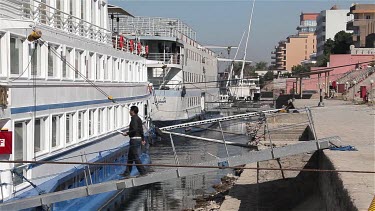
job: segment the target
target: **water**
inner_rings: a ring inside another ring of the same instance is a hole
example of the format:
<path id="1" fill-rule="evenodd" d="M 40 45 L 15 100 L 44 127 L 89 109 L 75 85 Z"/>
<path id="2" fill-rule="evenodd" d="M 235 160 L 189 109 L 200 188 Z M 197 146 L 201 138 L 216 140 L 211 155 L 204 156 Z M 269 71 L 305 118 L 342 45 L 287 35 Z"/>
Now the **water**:
<path id="1" fill-rule="evenodd" d="M 129 211 L 138 210 L 181 210 L 194 208 L 195 204 L 194 198 L 198 196 L 210 194 L 214 191 L 212 185 L 220 182 L 220 178 L 232 172 L 231 170 L 218 170 L 209 173 L 191 176 L 148 185 L 143 187 L 137 188 L 129 193 L 117 210 Z M 226 157 L 227 153 L 224 144 L 217 144 L 177 137 L 173 137 L 178 157 L 180 164 L 191 164 L 214 160 L 218 157 Z M 173 152 L 169 138 L 165 137 L 159 142 L 152 146 L 150 150 L 150 155 L 153 163 L 162 164 L 174 164 L 174 159 Z M 237 122 L 231 121 L 232 122 L 222 123 L 223 130 L 246 134 L 244 122 L 238 121 Z M 222 139 L 221 133 L 213 131 L 203 131 L 205 132 L 195 133 L 193 135 L 218 139 Z M 248 139 L 246 135 L 242 136 L 225 134 L 225 140 L 235 142 L 246 143 Z M 237 155 L 247 151 L 248 149 L 232 146 L 228 146 L 229 155 Z M 153 169 L 156 171 L 162 171 L 166 169 L 158 167 Z M 215 125 L 211 129 L 219 129 L 219 125 Z"/>

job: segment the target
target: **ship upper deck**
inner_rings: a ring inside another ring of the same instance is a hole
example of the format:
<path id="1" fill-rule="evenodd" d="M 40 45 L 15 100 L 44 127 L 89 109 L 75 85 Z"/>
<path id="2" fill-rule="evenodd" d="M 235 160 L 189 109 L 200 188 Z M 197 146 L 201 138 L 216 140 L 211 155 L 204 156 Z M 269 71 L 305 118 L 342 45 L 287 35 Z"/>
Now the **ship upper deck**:
<path id="1" fill-rule="evenodd" d="M 140 17 L 142 16 L 133 17 L 125 16 L 121 16 L 119 25 L 118 29 L 121 33 L 129 35 L 146 36 L 174 37 L 179 39 L 179 35 L 182 34 L 193 40 L 196 40 L 196 32 L 189 26 L 187 24 L 176 18 L 151 17 Z"/>
<path id="2" fill-rule="evenodd" d="M 23 20 L 31 20 L 38 24 L 50 27 L 58 30 L 62 30 L 68 33 L 73 34 L 106 44 L 112 44 L 112 32 L 108 28 L 108 5 L 106 0 L 99 1 L 95 2 L 90 0 L 84 0 L 80 1 L 74 0 L 56 0 L 52 1 L 42 0 L 0 0 L 0 18 L 7 18 Z"/>
<path id="3" fill-rule="evenodd" d="M 214 57 L 215 53 L 209 49 L 203 46 L 197 42 L 197 33 L 189 25 L 177 18 L 153 17 L 136 16 L 134 17 L 126 15 L 120 14 L 115 15 L 111 16 L 112 21 L 109 23 L 111 28 L 116 31 L 120 34 L 125 35 L 129 39 L 134 39 L 138 38 L 146 40 L 162 40 L 176 42 L 181 42 L 197 48 L 202 51 Z M 116 17 L 116 21 L 114 20 Z"/>

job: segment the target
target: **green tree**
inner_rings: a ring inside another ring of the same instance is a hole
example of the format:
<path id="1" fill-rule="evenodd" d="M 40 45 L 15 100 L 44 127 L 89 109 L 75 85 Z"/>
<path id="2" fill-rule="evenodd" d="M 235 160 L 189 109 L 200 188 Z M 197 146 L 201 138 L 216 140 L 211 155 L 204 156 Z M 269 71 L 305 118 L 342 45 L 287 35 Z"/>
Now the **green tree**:
<path id="1" fill-rule="evenodd" d="M 323 55 L 319 56 L 316 66 L 323 67 L 321 66 L 326 66 L 329 61 L 331 53 L 332 54 L 346 54 L 350 49 L 350 45 L 354 44 L 353 43 L 352 39 L 352 35 L 351 33 L 347 33 L 344 31 L 340 31 L 335 35 L 334 40 L 330 39 L 327 40 L 324 45 Z"/>
<path id="2" fill-rule="evenodd" d="M 274 77 L 273 71 L 268 71 L 263 77 L 264 81 L 271 81 L 275 78 Z"/>
<path id="3" fill-rule="evenodd" d="M 257 62 L 255 66 L 255 69 L 258 70 L 267 70 L 268 69 L 268 65 L 267 62 L 261 61 L 259 62 Z"/>
<path id="4" fill-rule="evenodd" d="M 350 45 L 354 44 L 353 43 L 352 37 L 352 33 L 346 33 L 345 31 L 341 31 L 337 33 L 334 38 L 334 43 L 333 47 L 331 51 L 332 54 L 346 54 L 350 49 Z"/>

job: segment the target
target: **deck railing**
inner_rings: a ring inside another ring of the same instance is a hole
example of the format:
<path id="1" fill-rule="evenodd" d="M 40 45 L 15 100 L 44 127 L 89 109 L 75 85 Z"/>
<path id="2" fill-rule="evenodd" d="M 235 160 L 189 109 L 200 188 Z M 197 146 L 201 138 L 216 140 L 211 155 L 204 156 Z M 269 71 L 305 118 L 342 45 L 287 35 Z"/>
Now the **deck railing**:
<path id="1" fill-rule="evenodd" d="M 180 65 L 181 63 L 181 58 L 180 54 L 176 53 L 150 53 L 147 57 L 148 60 L 161 61 L 165 64 L 176 64 Z"/>
<path id="2" fill-rule="evenodd" d="M 101 27 L 82 19 L 52 7 L 45 3 L 35 0 L 30 1 L 22 0 L 0 0 L 0 13 L 6 14 L 2 16 L 7 17 L 25 19 L 30 19 L 37 23 L 41 24 L 46 25 L 53 28 L 60 29 L 66 32 L 84 37 L 100 42 L 110 44 L 112 41 L 112 32 L 106 29 Z"/>

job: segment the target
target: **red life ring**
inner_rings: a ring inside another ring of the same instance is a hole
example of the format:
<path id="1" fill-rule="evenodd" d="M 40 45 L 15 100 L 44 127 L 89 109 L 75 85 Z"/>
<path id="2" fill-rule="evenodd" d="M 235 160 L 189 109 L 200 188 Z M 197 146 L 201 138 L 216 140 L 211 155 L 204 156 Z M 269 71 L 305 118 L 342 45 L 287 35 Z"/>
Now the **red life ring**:
<path id="1" fill-rule="evenodd" d="M 134 41 L 132 40 L 130 40 L 129 44 L 129 48 L 130 52 L 133 52 L 134 50 Z"/>
<path id="2" fill-rule="evenodd" d="M 121 36 L 119 38 L 119 48 L 122 49 L 124 48 L 124 38 L 125 37 Z"/>
<path id="3" fill-rule="evenodd" d="M 137 51 L 139 55 L 141 52 L 141 44 L 139 41 L 137 44 Z"/>

